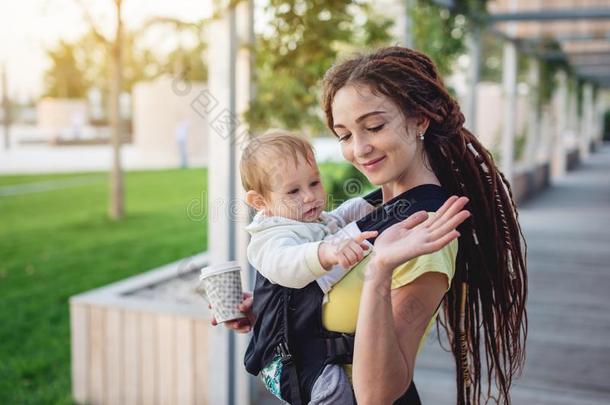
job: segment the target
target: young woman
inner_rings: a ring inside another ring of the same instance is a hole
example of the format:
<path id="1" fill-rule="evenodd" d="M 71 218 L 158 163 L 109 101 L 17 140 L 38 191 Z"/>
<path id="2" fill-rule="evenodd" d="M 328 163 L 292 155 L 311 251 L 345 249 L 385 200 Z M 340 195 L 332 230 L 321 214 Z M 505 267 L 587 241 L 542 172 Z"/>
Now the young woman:
<path id="1" fill-rule="evenodd" d="M 527 288 L 525 249 L 509 184 L 495 165 L 490 154 L 463 125 L 464 118 L 456 101 L 450 96 L 430 59 L 421 53 L 403 47 L 390 47 L 344 61 L 330 69 L 324 80 L 323 107 L 329 127 L 337 137 L 344 157 L 367 177 L 372 184 L 380 186 L 384 204 L 419 187 L 468 197 L 471 218 L 459 227 L 459 243 L 451 242 L 437 252 L 420 256 L 407 262 L 401 244 L 417 221 L 413 220 L 408 225 L 398 224 L 382 232 L 375 242 L 373 253 L 334 287 L 323 310 L 323 325 L 327 330 L 356 334 L 352 368 L 348 368 L 358 404 L 420 403 L 413 382 L 415 360 L 429 330 L 437 318 L 439 303 L 443 308 L 440 323 L 446 331 L 456 363 L 457 403 L 478 403 L 494 396 L 498 403 L 510 403 L 511 379 L 522 369 L 527 325 L 525 303 Z M 229 323 L 227 327 L 240 331 L 249 331 L 252 319 Z M 482 370 L 487 374 L 487 390 L 481 393 Z M 438 218 L 445 217 L 453 202 L 448 200 Z M 247 312 L 252 302 L 248 298 L 241 306 Z M 481 363 L 482 351 L 486 361 Z"/>

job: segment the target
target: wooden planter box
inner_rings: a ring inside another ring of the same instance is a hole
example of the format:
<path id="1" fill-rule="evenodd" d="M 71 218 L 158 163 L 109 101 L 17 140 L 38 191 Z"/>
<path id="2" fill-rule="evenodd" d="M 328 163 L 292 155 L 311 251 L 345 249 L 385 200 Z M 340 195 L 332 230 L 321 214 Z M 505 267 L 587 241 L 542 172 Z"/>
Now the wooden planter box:
<path id="1" fill-rule="evenodd" d="M 207 404 L 207 362 L 209 315 L 206 302 L 194 292 L 200 268 L 207 263 L 207 254 L 201 254 L 104 287 L 71 297 L 70 302 L 72 364 L 72 391 L 75 402 L 91 404 Z M 179 298 L 171 298 L 164 285 L 181 290 Z"/>

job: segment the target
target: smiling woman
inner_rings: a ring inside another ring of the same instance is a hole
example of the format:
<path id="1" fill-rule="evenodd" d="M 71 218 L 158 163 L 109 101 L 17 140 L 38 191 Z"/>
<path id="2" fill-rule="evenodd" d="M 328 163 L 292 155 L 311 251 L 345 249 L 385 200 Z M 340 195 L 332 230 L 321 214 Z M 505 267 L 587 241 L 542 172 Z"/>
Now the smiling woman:
<path id="1" fill-rule="evenodd" d="M 379 188 L 365 198 L 376 209 L 356 222 L 357 229 L 374 229 L 379 235 L 366 238 L 374 242 L 372 254 L 361 260 L 327 291 L 322 310 L 316 311 L 316 299 L 309 299 L 310 305 L 295 306 L 291 297 L 297 294 L 300 303 L 320 292 L 316 284 L 322 272 L 312 274 L 301 281 L 310 283 L 286 288 L 307 290 L 302 294 L 296 290 L 283 294 L 273 289 L 274 282 L 258 276 L 253 300 L 249 296 L 239 307 L 248 317 L 225 324 L 240 333 L 254 328 L 253 345 L 267 336 L 265 327 L 282 325 L 279 339 L 266 353 L 250 351 L 245 360 L 249 372 L 258 373 L 274 353 L 291 375 L 288 381 L 280 377 L 282 399 L 312 395 L 312 404 L 335 404 L 337 399 L 314 397 L 317 388 L 342 380 L 330 378 L 317 362 L 321 357 L 324 365 L 342 364 L 352 389 L 327 389 L 349 404 L 353 394 L 358 404 L 421 404 L 413 379 L 417 354 L 440 311 L 456 364 L 457 404 L 481 403 L 481 372 L 487 370 L 488 388 L 484 402 L 491 398 L 509 405 L 511 380 L 523 367 L 527 319 L 525 309 L 527 276 L 519 222 L 509 183 L 495 165 L 490 154 L 464 126 L 464 118 L 456 101 L 450 96 L 430 59 L 417 51 L 400 47 L 392 47 L 349 59 L 330 69 L 324 80 L 323 106 L 328 126 L 340 140 L 343 157 Z M 319 264 L 320 260 L 293 255 L 284 268 Z M 284 314 L 284 320 L 267 321 L 269 314 Z M 470 213 L 462 210 L 467 203 L 473 219 L 467 221 Z M 481 365 L 481 351 L 485 353 L 486 365 Z M 264 262 L 253 267 L 265 271 Z M 324 330 L 320 330 L 320 312 Z M 342 349 L 336 350 L 337 339 Z"/>
<path id="2" fill-rule="evenodd" d="M 396 399 L 412 382 L 416 355 L 425 331 L 421 328 L 412 328 L 414 316 L 401 317 L 405 302 L 420 303 L 418 314 L 431 322 L 436 318 L 434 308 L 441 299 L 444 304 L 444 323 L 455 359 L 457 373 L 458 403 L 478 403 L 481 399 L 481 350 L 485 351 L 489 398 L 494 383 L 498 390 L 494 396 L 502 403 L 510 403 L 509 389 L 512 378 L 523 365 L 527 320 L 524 303 L 527 291 L 527 277 L 519 223 L 509 184 L 495 165 L 490 154 L 463 125 L 464 118 L 456 101 L 449 95 L 434 65 L 427 56 L 407 48 L 391 47 L 344 61 L 328 71 L 324 81 L 323 106 L 329 126 L 341 142 L 343 156 L 367 176 L 372 183 L 381 187 L 384 201 L 423 184 L 437 185 L 448 193 L 469 196 L 472 219 L 460 227 L 459 250 L 454 263 L 440 259 L 448 253 L 446 248 L 432 255 L 423 256 L 391 272 L 384 278 L 363 284 L 359 305 L 353 306 L 358 312 L 357 330 L 353 369 L 354 389 L 359 402 L 372 403 Z M 446 274 L 447 280 L 432 276 L 434 272 Z M 392 298 L 379 303 L 379 293 Z M 377 258 L 384 255 L 376 241 Z M 341 311 L 335 301 L 335 309 L 326 312 Z M 373 268 L 380 269 L 380 258 Z M 331 331 L 336 325 L 326 324 Z"/>

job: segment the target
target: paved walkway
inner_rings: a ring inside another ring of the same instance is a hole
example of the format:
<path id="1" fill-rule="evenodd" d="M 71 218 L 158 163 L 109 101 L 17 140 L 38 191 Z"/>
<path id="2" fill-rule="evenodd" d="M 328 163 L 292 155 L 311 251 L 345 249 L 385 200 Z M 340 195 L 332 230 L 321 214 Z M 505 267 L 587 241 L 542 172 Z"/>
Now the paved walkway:
<path id="1" fill-rule="evenodd" d="M 529 282 L 528 316 L 529 320 L 526 366 L 522 377 L 516 381 L 512 390 L 512 404 L 520 405 L 610 405 L 610 145 L 606 145 L 601 151 L 593 155 L 575 171 L 568 174 L 542 195 L 520 207 L 520 218 L 528 244 Z M 415 380 L 424 405 L 455 405 L 455 377 L 452 357 L 441 349 L 435 336 L 430 336 L 417 364 Z M 264 395 L 258 404 L 270 405 L 280 403 Z"/>
<path id="2" fill-rule="evenodd" d="M 529 293 L 528 305 L 529 329 L 526 364 L 523 376 L 516 382 L 513 391 L 513 403 L 517 405 L 606 405 L 610 402 L 610 146 L 606 145 L 602 150 L 593 155 L 575 171 L 568 174 L 542 195 L 520 207 L 520 219 L 528 245 Z M 429 339 L 427 347 L 418 360 L 415 379 L 424 404 L 455 405 L 455 384 L 451 357 L 439 348 L 436 339 Z"/>

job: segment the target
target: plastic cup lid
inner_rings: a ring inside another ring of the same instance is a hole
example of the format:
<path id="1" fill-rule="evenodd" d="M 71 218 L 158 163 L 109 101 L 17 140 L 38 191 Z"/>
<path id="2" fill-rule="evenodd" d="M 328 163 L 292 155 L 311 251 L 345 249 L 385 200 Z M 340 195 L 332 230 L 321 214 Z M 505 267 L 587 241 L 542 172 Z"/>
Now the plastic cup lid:
<path id="1" fill-rule="evenodd" d="M 203 268 L 200 275 L 199 279 L 202 280 L 211 276 L 228 272 L 235 271 L 241 271 L 241 267 L 239 265 L 237 261 L 231 261 L 223 263 L 209 266 Z"/>

